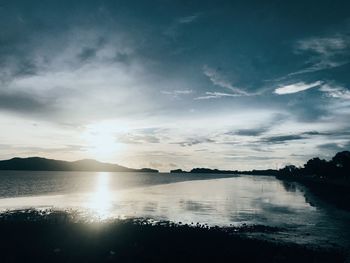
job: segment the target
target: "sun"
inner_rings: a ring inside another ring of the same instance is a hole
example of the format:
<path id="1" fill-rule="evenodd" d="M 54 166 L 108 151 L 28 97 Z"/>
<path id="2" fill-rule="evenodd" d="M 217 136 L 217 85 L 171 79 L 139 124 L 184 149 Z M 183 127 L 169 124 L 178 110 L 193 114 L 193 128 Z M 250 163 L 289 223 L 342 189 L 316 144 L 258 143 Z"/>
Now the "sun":
<path id="1" fill-rule="evenodd" d="M 106 160 L 110 159 L 120 153 L 122 148 L 121 144 L 117 142 L 116 135 L 118 128 L 114 125 L 110 123 L 98 123 L 87 126 L 81 137 L 87 145 L 87 150 L 90 156 L 96 159 Z"/>

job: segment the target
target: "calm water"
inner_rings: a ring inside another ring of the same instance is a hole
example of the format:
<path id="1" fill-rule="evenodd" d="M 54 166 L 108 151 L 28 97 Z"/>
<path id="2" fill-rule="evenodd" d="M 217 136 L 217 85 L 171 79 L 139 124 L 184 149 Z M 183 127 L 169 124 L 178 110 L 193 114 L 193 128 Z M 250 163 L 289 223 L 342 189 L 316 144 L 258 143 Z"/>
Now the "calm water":
<path id="1" fill-rule="evenodd" d="M 239 176 L 231 177 L 205 174 L 201 175 L 175 174 L 126 173 L 90 172 L 46 172 L 0 171 L 0 210 L 31 208 L 75 209 L 95 218 L 134 217 L 145 217 L 157 220 L 167 220 L 186 223 L 198 223 L 222 226 L 248 224 L 259 224 L 284 228 L 284 230 L 274 234 L 255 234 L 264 238 L 282 240 L 326 246 L 333 245 L 348 247 L 350 234 L 349 228 L 350 214 L 323 204 L 297 184 L 287 184 L 268 176 Z M 313 206 L 305 200 L 312 200 Z"/>

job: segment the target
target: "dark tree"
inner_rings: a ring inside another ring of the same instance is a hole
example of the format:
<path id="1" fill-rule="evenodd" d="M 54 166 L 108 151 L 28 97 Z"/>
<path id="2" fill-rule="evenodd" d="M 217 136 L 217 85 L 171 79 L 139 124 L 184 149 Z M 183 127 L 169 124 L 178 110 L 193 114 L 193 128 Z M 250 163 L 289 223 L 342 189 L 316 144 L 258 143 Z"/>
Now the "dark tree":
<path id="1" fill-rule="evenodd" d="M 332 162 L 337 169 L 340 175 L 349 177 L 350 171 L 350 152 L 348 151 L 338 152 L 332 159 Z"/>
<path id="2" fill-rule="evenodd" d="M 300 170 L 294 165 L 288 165 L 283 168 L 279 170 L 279 174 L 283 175 L 292 176 L 296 175 L 298 174 L 298 170 Z"/>
<path id="3" fill-rule="evenodd" d="M 317 157 L 308 161 L 304 166 L 304 173 L 311 175 L 315 175 L 321 177 L 332 177 L 338 174 L 336 172 L 336 168 L 332 162 L 328 162 L 325 160 L 324 160 Z"/>
<path id="4" fill-rule="evenodd" d="M 332 162 L 334 163 L 336 167 L 348 169 L 350 168 L 350 152 L 348 151 L 342 151 L 344 152 L 339 152 L 332 158 Z"/>

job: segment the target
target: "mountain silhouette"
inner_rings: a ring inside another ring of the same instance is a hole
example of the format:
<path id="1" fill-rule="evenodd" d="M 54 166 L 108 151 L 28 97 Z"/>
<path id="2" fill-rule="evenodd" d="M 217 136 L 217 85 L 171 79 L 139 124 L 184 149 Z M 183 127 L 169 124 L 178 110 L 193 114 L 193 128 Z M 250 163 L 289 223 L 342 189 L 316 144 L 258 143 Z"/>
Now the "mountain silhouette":
<path id="1" fill-rule="evenodd" d="M 23 158 L 15 157 L 15 158 L 0 161 L 0 170 L 21 170 L 44 171 L 91 171 L 126 172 L 158 172 L 158 170 L 148 168 L 136 169 L 129 168 L 115 164 L 101 162 L 91 159 L 85 159 L 71 162 L 67 161 L 57 160 L 38 157 L 33 157 Z"/>

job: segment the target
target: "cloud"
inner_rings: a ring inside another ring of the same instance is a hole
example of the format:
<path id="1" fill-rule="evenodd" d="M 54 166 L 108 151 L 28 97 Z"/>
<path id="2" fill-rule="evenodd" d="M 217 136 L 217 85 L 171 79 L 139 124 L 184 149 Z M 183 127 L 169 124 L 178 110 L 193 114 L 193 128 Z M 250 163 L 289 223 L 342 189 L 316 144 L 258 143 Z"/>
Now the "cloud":
<path id="1" fill-rule="evenodd" d="M 323 135 L 328 135 L 328 133 L 324 133 L 316 131 L 308 131 L 304 132 L 301 134 L 306 135 L 312 136 Z"/>
<path id="2" fill-rule="evenodd" d="M 212 167 L 229 168 L 233 164 L 222 156 L 229 151 L 248 158 L 234 164 L 247 168 L 273 165 L 273 161 L 249 161 L 254 156 L 282 156 L 290 161 L 290 153 L 297 152 L 316 153 L 320 143 L 347 141 L 350 134 L 335 135 L 329 130 L 349 130 L 347 123 L 350 109 L 348 68 L 350 64 L 334 70 L 281 82 L 272 87 L 263 81 L 298 70 L 305 73 L 342 65 L 349 60 L 349 37 L 333 31 L 344 32 L 350 28 L 344 22 L 348 15 L 342 6 L 329 16 L 329 10 L 320 8 L 313 18 L 314 24 L 310 27 L 301 26 L 310 23 L 308 15 L 302 15 L 290 24 L 288 34 L 279 34 L 278 26 L 286 21 L 276 5 L 266 5 L 266 9 L 275 21 L 262 21 L 257 12 L 247 12 L 245 19 L 240 15 L 247 10 L 243 3 L 218 5 L 180 5 L 173 1 L 162 1 L 152 4 L 141 1 L 137 3 L 105 1 L 102 6 L 94 0 L 82 5 L 77 1 L 67 4 L 57 4 L 34 0 L 28 5 L 16 0 L 0 8 L 0 22 L 2 29 L 0 36 L 0 140 L 2 144 L 39 147 L 53 151 L 57 148 L 57 155 L 48 151 L 45 155 L 65 159 L 84 158 L 85 151 L 71 149 L 72 155 L 58 149 L 67 145 L 91 144 L 80 136 L 91 125 L 99 126 L 115 139 L 119 151 L 107 160 L 135 167 L 152 161 L 165 164 L 176 163 L 181 167 L 205 164 Z M 278 88 L 284 94 L 298 91 L 318 80 L 323 80 L 322 84 L 314 88 L 315 96 L 278 96 L 272 92 Z M 273 115 L 280 112 L 284 114 L 276 124 L 269 121 Z M 158 127 L 169 131 L 139 131 L 145 127 Z M 0 156 L 14 155 L 16 151 L 3 149 Z M 250 34 L 251 26 L 245 21 L 251 21 L 255 30 L 266 34 Z M 303 5 L 303 14 L 308 14 L 315 6 Z M 100 126 L 102 121 L 111 121 L 111 127 Z M 286 8 L 296 11 L 294 3 L 288 3 Z M 295 43 L 291 50 L 286 50 L 287 43 Z M 331 35 L 319 36 L 326 29 Z M 287 91 L 282 85 L 294 84 Z M 40 123 L 38 127 L 32 127 L 32 123 Z M 98 155 L 85 157 L 103 158 Z"/>
<path id="3" fill-rule="evenodd" d="M 334 98 L 338 98 L 347 100 L 350 99 L 350 90 L 343 88 L 345 87 L 331 85 L 329 84 L 325 84 L 321 86 L 319 90 L 323 92 L 329 97 Z"/>
<path id="4" fill-rule="evenodd" d="M 347 48 L 348 48 L 350 42 L 348 37 L 341 35 L 337 35 L 339 36 L 329 37 L 315 37 L 302 40 L 298 41 L 297 44 L 297 50 L 302 51 L 311 51 L 321 55 L 327 56 L 331 56 L 335 53 L 341 52 Z"/>
<path id="5" fill-rule="evenodd" d="M 179 89 L 174 91 L 174 96 L 180 96 L 189 94 L 193 91 L 184 88 L 178 84 L 179 81 L 154 74 L 148 65 L 149 61 L 135 54 L 137 43 L 131 43 L 130 37 L 120 32 L 103 36 L 104 30 L 93 28 L 89 30 L 79 27 L 71 27 L 63 34 L 43 35 L 38 43 L 36 39 L 25 43 L 30 47 L 22 57 L 15 52 L 8 55 L 12 58 L 8 60 L 1 60 L 2 54 L 0 49 L 0 65 L 0 110 L 11 111 L 18 114 L 36 117 L 54 122 L 75 122 L 81 124 L 107 118 L 144 114 L 152 109 L 164 107 L 163 103 L 167 101 L 167 106 L 171 106 L 166 98 L 159 96 L 159 92 L 165 85 L 170 89 L 175 86 L 179 86 Z M 22 63 L 24 59 L 31 62 Z"/>
<path id="6" fill-rule="evenodd" d="M 177 144 L 183 147 L 187 147 L 196 145 L 206 143 L 215 143 L 215 141 L 209 138 L 190 138 L 186 140 L 185 141 L 173 143 L 176 144 Z"/>
<path id="7" fill-rule="evenodd" d="M 277 160 L 284 159 L 284 157 L 265 156 L 250 156 L 252 155 L 243 156 L 227 155 L 226 159 L 241 160 Z"/>
<path id="8" fill-rule="evenodd" d="M 171 24 L 171 25 L 166 28 L 163 32 L 163 34 L 173 40 L 176 40 L 181 34 L 182 29 L 186 27 L 185 26 L 190 24 L 198 20 L 200 14 L 194 14 L 194 15 L 179 17 L 174 20 Z"/>
<path id="9" fill-rule="evenodd" d="M 21 113 L 28 113 L 34 112 L 39 113 L 44 110 L 44 111 L 50 109 L 48 108 L 52 108 L 52 104 L 49 103 L 29 94 L 14 92 L 8 93 L 10 92 L 1 92 L 0 90 L 0 110 L 6 110 Z"/>
<path id="10" fill-rule="evenodd" d="M 129 134 L 124 134 L 117 137 L 117 141 L 121 143 L 128 144 L 139 144 L 152 143 L 152 144 L 156 143 L 160 143 L 160 138 L 154 135 L 149 135 L 133 134 L 127 133 Z"/>
<path id="11" fill-rule="evenodd" d="M 260 127 L 262 128 L 246 129 L 242 129 L 228 133 L 228 134 L 232 134 L 240 136 L 258 136 L 266 132 L 269 129 L 266 127 Z"/>
<path id="12" fill-rule="evenodd" d="M 350 131 L 346 130 L 342 130 L 318 131 L 312 130 L 314 131 L 307 131 L 300 133 L 301 136 L 305 136 L 305 135 L 309 137 L 314 136 L 327 136 L 334 139 L 345 139 L 349 137 L 350 133 Z"/>
<path id="13" fill-rule="evenodd" d="M 331 131 L 325 132 L 312 130 L 310 131 L 305 131 L 300 133 L 284 135 L 275 136 L 263 137 L 260 140 L 260 142 L 265 143 L 277 143 L 277 144 L 286 142 L 291 141 L 307 139 L 312 139 L 310 138 L 316 137 L 323 136 L 323 138 L 331 138 L 336 139 L 334 138 L 340 139 L 349 135 L 349 132 L 345 131 Z"/>
<path id="14" fill-rule="evenodd" d="M 278 126 L 283 122 L 287 120 L 288 118 L 289 117 L 285 114 L 279 113 L 273 113 L 269 118 L 265 120 L 259 125 L 256 126 L 257 123 L 255 121 L 253 128 L 245 128 L 235 129 L 230 131 L 224 134 L 231 135 L 245 136 L 252 137 L 256 137 L 268 132 L 270 130 L 274 128 L 272 127 Z"/>
<path id="15" fill-rule="evenodd" d="M 195 15 L 186 16 L 178 18 L 177 22 L 181 24 L 186 24 L 191 23 L 197 20 L 199 16 L 199 14 L 195 14 Z"/>
<path id="16" fill-rule="evenodd" d="M 218 92 L 205 92 L 205 95 L 203 96 L 196 97 L 195 100 L 201 100 L 212 99 L 216 99 L 224 97 L 238 97 L 242 95 L 234 94 Z"/>
<path id="17" fill-rule="evenodd" d="M 0 94 L 0 108 L 8 109 L 23 114 L 32 114 L 39 115 L 45 118 L 55 120 L 64 119 L 85 122 L 86 113 L 90 115 L 89 120 L 90 121 L 109 116 L 126 113 L 130 110 L 130 113 L 136 109 L 130 102 L 137 103 L 140 111 L 144 110 L 143 106 L 151 106 L 151 98 L 146 99 L 152 92 L 153 87 L 148 83 L 141 83 L 143 77 L 148 73 L 142 72 L 133 72 L 134 70 L 123 65 L 95 62 L 83 66 L 75 70 L 68 68 L 51 68 L 45 71 L 41 71 L 38 75 L 15 78 L 6 85 L 3 85 Z M 118 108 L 118 111 L 112 110 Z"/>
<path id="18" fill-rule="evenodd" d="M 312 65 L 305 68 L 291 73 L 287 76 L 293 76 L 308 73 L 310 73 L 322 70 L 329 69 L 345 65 L 345 64 L 349 63 L 349 58 L 350 36 L 340 34 L 330 37 L 314 37 L 301 40 L 297 41 L 295 51 L 298 54 L 302 53 L 311 56 L 307 63 Z"/>
<path id="19" fill-rule="evenodd" d="M 307 90 L 321 85 L 322 83 L 321 81 L 317 81 L 312 83 L 307 84 L 304 82 L 300 82 L 276 88 L 274 92 L 279 95 L 291 94 Z"/>
<path id="20" fill-rule="evenodd" d="M 78 145 L 66 145 L 62 147 L 57 147 L 53 148 L 47 147 L 25 146 L 18 146 L 6 144 L 0 144 L 0 149 L 5 149 L 8 151 L 15 152 L 19 154 L 39 155 L 43 154 L 54 153 L 64 153 L 79 152 L 83 152 L 88 150 L 88 146 Z"/>
<path id="21" fill-rule="evenodd" d="M 283 135 L 281 136 L 277 136 L 265 137 L 261 139 L 262 142 L 271 143 L 285 143 L 283 142 L 298 140 L 305 139 L 305 137 L 301 135 Z"/>
<path id="22" fill-rule="evenodd" d="M 172 91 L 162 90 L 161 93 L 167 95 L 168 95 L 174 98 L 179 98 L 180 96 L 189 95 L 193 93 L 193 90 L 187 89 L 183 89 L 185 90 L 170 90 Z"/>
<path id="23" fill-rule="evenodd" d="M 322 70 L 333 68 L 337 67 L 342 66 L 348 63 L 346 60 L 346 62 L 340 61 L 332 61 L 324 59 L 325 60 L 320 61 L 309 67 L 292 73 L 289 73 L 288 76 L 300 75 L 301 74 L 310 73 Z"/>
<path id="24" fill-rule="evenodd" d="M 212 83 L 216 86 L 217 86 L 231 90 L 234 93 L 231 95 L 240 96 L 247 96 L 252 95 L 234 86 L 227 80 L 217 71 L 216 70 L 209 67 L 210 66 L 205 65 L 203 68 L 203 72 L 205 76 L 207 76 Z"/>
<path id="25" fill-rule="evenodd" d="M 167 139 L 167 136 L 163 135 L 167 133 L 167 129 L 157 128 L 144 128 L 142 129 L 136 129 L 131 131 L 127 133 L 118 134 L 116 137 L 117 141 L 121 143 L 128 144 L 148 144 L 148 143 L 152 144 L 161 143 L 163 139 Z"/>

